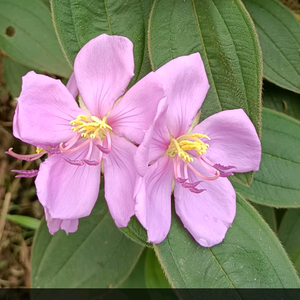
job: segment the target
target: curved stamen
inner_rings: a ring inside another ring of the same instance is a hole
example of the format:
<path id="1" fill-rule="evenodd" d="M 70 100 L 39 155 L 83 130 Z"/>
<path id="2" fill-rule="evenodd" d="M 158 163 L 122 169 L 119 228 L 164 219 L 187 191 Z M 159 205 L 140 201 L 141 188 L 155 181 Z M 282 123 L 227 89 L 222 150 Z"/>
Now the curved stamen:
<path id="1" fill-rule="evenodd" d="M 194 193 L 200 193 L 207 190 L 203 189 L 198 189 L 194 187 L 195 188 L 190 188 L 189 190 Z"/>
<path id="2" fill-rule="evenodd" d="M 12 172 L 19 173 L 19 174 L 14 177 L 16 178 L 31 178 L 37 176 L 38 172 L 38 170 L 34 169 L 30 170 L 11 170 Z"/>
<path id="3" fill-rule="evenodd" d="M 88 160 L 88 159 L 90 156 L 92 152 L 93 146 L 92 148 L 93 144 L 93 141 L 91 140 L 89 140 L 89 147 L 88 152 L 86 156 L 83 160 Z"/>
<path id="4" fill-rule="evenodd" d="M 108 154 L 111 150 L 111 137 L 108 129 L 105 129 L 105 131 L 107 142 L 107 144 Z"/>
<path id="5" fill-rule="evenodd" d="M 213 174 L 216 175 L 217 170 L 209 164 L 207 164 L 203 158 L 205 157 L 203 156 L 197 156 L 197 159 L 202 166 L 208 171 Z"/>
<path id="6" fill-rule="evenodd" d="M 12 151 L 13 148 L 9 148 L 5 153 L 17 159 L 27 161 L 33 161 L 38 159 L 44 155 L 48 152 L 44 150 L 39 153 L 24 155 L 18 154 Z"/>
<path id="7" fill-rule="evenodd" d="M 70 140 L 65 143 L 64 144 L 64 148 L 67 149 L 71 148 L 78 140 L 80 138 L 80 134 L 78 133 L 76 133 Z"/>
<path id="8" fill-rule="evenodd" d="M 63 157 L 64 160 L 73 165 L 80 166 L 84 165 L 84 161 L 78 160 L 72 160 L 66 157 Z"/>
<path id="9" fill-rule="evenodd" d="M 85 159 L 84 160 L 85 163 L 91 166 L 96 166 L 100 164 L 102 160 L 102 159 L 103 154 L 100 150 L 98 160 L 96 161 L 89 160 Z"/>
<path id="10" fill-rule="evenodd" d="M 188 167 L 192 170 L 194 174 L 203 179 L 208 180 L 210 181 L 215 180 L 220 177 L 220 173 L 217 169 L 216 171 L 216 175 L 212 177 L 209 177 L 205 176 L 196 170 L 190 163 L 186 163 Z"/>
<path id="11" fill-rule="evenodd" d="M 88 139 L 81 144 L 74 148 L 69 149 L 64 146 L 64 143 L 60 143 L 59 148 L 62 152 L 67 153 L 72 153 L 80 149 L 86 145 L 88 142 L 89 144 L 89 139 Z"/>

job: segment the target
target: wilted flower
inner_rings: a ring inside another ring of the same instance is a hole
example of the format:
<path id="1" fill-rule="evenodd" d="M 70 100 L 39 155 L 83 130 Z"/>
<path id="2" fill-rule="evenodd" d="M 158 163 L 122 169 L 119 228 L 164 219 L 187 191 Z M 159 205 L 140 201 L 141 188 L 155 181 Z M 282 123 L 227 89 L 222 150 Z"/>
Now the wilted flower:
<path id="1" fill-rule="evenodd" d="M 156 72 L 167 85 L 167 102 L 163 100 L 159 105 L 157 114 L 153 124 L 147 132 L 144 139 L 137 150 L 135 161 L 140 177 L 136 192 L 136 214 L 142 225 L 147 229 L 149 242 L 159 243 L 164 240 L 169 231 L 171 222 L 171 197 L 173 180 L 175 179 L 174 195 L 175 201 L 175 210 L 184 225 L 200 245 L 207 247 L 220 243 L 223 239 L 235 216 L 236 208 L 236 197 L 235 192 L 230 182 L 226 177 L 236 172 L 256 171 L 259 167 L 261 156 L 261 149 L 260 142 L 255 129 L 249 118 L 242 109 L 229 110 L 220 112 L 209 117 L 189 131 L 193 121 L 205 98 L 209 86 L 203 63 L 199 53 L 176 58 L 160 68 Z"/>
<path id="2" fill-rule="evenodd" d="M 31 72 L 23 77 L 22 91 L 18 101 L 13 123 L 14 136 L 51 154 L 41 165 L 35 181 L 39 200 L 44 207 L 49 230 L 52 234 L 60 228 L 72 233 L 77 230 L 78 219 L 89 215 L 97 199 L 100 185 L 101 166 L 103 161 L 105 183 L 105 197 L 111 214 L 117 226 L 122 227 L 127 226 L 130 218 L 134 213 L 134 204 L 133 193 L 136 177 L 133 159 L 136 147 L 133 143 L 140 143 L 146 130 L 151 125 L 156 112 L 158 102 L 164 97 L 164 88 L 152 71 L 124 94 L 126 88 L 134 74 L 133 44 L 127 38 L 119 36 L 110 36 L 103 34 L 87 43 L 79 52 L 74 63 L 74 71 L 66 87 L 58 80 Z M 79 92 L 81 107 L 77 105 L 75 99 Z"/>

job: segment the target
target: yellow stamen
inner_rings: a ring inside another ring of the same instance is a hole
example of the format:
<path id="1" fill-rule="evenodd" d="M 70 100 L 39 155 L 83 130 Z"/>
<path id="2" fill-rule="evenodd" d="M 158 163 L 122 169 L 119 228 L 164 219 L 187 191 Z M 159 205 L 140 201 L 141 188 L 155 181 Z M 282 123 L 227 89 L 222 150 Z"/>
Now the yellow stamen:
<path id="1" fill-rule="evenodd" d="M 36 153 L 39 154 L 41 154 L 39 153 L 46 151 L 42 148 L 36 147 Z"/>
<path id="2" fill-rule="evenodd" d="M 70 122 L 71 125 L 75 125 L 74 126 L 70 128 L 75 132 L 76 132 L 80 133 L 82 137 L 91 138 L 89 139 L 99 138 L 103 138 L 106 136 L 105 131 L 105 129 L 112 130 L 112 129 L 106 122 L 106 116 L 102 119 L 99 118 L 95 116 L 78 115 L 76 119 L 71 121 Z"/>
<path id="3" fill-rule="evenodd" d="M 171 142 L 166 152 L 166 154 L 167 154 L 173 158 L 174 158 L 175 154 L 176 154 L 182 159 L 187 162 L 189 162 L 193 161 L 193 157 L 185 151 L 194 150 L 200 155 L 204 153 L 206 153 L 207 149 L 209 146 L 209 144 L 205 143 L 201 140 L 201 138 L 205 138 L 209 140 L 211 139 L 206 135 L 198 133 L 193 133 L 195 134 L 189 134 L 183 135 L 176 139 L 175 140 L 172 136 L 171 138 Z"/>

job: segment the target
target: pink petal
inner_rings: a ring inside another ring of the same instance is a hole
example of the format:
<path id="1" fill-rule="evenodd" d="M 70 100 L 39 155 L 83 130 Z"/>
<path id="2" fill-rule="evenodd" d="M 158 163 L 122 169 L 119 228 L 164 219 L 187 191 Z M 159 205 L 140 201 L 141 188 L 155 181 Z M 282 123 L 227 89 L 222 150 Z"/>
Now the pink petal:
<path id="1" fill-rule="evenodd" d="M 78 219 L 67 220 L 55 219 L 52 218 L 46 207 L 45 210 L 45 215 L 49 232 L 52 235 L 60 229 L 65 230 L 66 233 L 73 233 L 77 231 L 78 227 Z"/>
<path id="2" fill-rule="evenodd" d="M 209 86 L 208 81 L 203 63 L 199 53 L 195 53 L 188 56 L 182 56 L 174 59 L 164 65 L 155 72 L 160 76 L 162 81 L 167 85 L 167 97 L 169 102 L 169 106 L 167 116 L 167 126 L 170 131 L 172 136 L 176 138 L 186 133 L 192 124 L 192 123 L 206 96 Z"/>
<path id="3" fill-rule="evenodd" d="M 69 91 L 74 98 L 75 99 L 79 93 L 77 86 L 77 85 L 75 77 L 74 72 L 73 72 L 70 77 L 66 86 Z"/>
<path id="4" fill-rule="evenodd" d="M 100 185 L 100 165 L 96 166 L 92 166 L 85 164 L 81 166 L 74 165 L 67 162 L 63 157 L 73 160 L 82 160 L 88 147 L 86 147 L 79 151 L 69 154 L 55 154 L 46 159 L 40 166 L 39 172 L 35 182 L 37 190 L 37 195 L 41 203 L 48 211 L 51 218 L 64 220 L 81 218 L 89 215 L 97 199 Z M 92 159 L 97 160 L 99 151 L 95 146 L 92 155 Z"/>
<path id="5" fill-rule="evenodd" d="M 110 213 L 115 222 L 118 227 L 126 227 L 131 217 L 134 213 L 134 191 L 137 174 L 134 166 L 133 157 L 137 147 L 123 138 L 113 135 L 111 136 L 112 142 L 112 148 L 109 154 L 103 155 L 103 159 L 105 194 L 105 198 L 107 202 Z"/>
<path id="6" fill-rule="evenodd" d="M 142 179 L 136 198 L 136 216 L 147 231 L 148 235 L 148 241 L 156 244 L 162 242 L 168 234 L 171 223 L 171 199 L 173 175 L 173 160 L 168 156 L 163 156 L 155 163 L 149 167 L 147 173 Z"/>
<path id="7" fill-rule="evenodd" d="M 125 136 L 130 139 L 130 140 L 139 144 L 142 140 L 146 131 L 152 123 L 155 116 L 159 101 L 165 97 L 164 87 L 155 73 L 151 72 L 133 86 L 113 108 L 108 118 L 108 123 L 116 134 L 120 136 Z"/>
<path id="8" fill-rule="evenodd" d="M 241 173 L 258 170 L 261 158 L 261 146 L 259 138 L 253 125 L 246 113 L 241 109 L 236 109 L 234 110 L 228 110 L 220 112 L 209 117 L 202 122 L 193 129 L 193 132 L 203 133 L 209 136 L 210 140 L 205 142 L 210 145 L 207 151 L 204 155 L 214 164 L 219 164 L 225 167 L 228 166 L 234 166 L 235 168 L 229 171 Z"/>
<path id="9" fill-rule="evenodd" d="M 74 63 L 74 72 L 78 88 L 83 101 L 90 112 L 98 117 L 103 118 L 112 107 L 119 97 L 123 95 L 129 82 L 134 75 L 134 69 L 133 46 L 130 40 L 124 37 L 118 36 L 110 36 L 103 34 L 88 42 L 79 52 Z"/>
<path id="10" fill-rule="evenodd" d="M 37 74 L 32 71 L 23 77 L 22 91 L 18 99 L 18 103 L 13 121 L 13 130 L 14 136 L 27 143 L 38 146 L 45 145 L 52 145 L 69 140 L 74 135 L 69 122 L 74 119 L 80 114 L 85 113 L 82 109 L 80 109 L 72 96 L 62 82 L 44 75 Z"/>
<path id="11" fill-rule="evenodd" d="M 153 121 L 153 123 L 145 134 L 145 136 L 143 140 L 139 146 L 134 157 L 135 165 L 139 174 L 139 175 L 143 176 L 148 168 L 148 164 L 154 162 L 160 157 L 162 157 L 168 148 L 170 142 L 170 138 L 168 130 L 166 126 L 166 122 L 167 104 L 165 100 L 162 100 L 158 106 L 156 115 Z"/>
<path id="12" fill-rule="evenodd" d="M 235 192 L 231 184 L 227 178 L 219 178 L 213 181 L 202 181 L 196 188 L 206 189 L 200 193 L 193 193 L 176 182 L 174 191 L 175 203 L 175 209 L 177 214 L 180 218 L 184 226 L 201 246 L 206 247 L 211 247 L 222 242 L 228 229 L 231 225 L 234 219 L 236 210 L 236 199 Z M 193 182 L 197 181 L 197 178 L 189 172 Z"/>

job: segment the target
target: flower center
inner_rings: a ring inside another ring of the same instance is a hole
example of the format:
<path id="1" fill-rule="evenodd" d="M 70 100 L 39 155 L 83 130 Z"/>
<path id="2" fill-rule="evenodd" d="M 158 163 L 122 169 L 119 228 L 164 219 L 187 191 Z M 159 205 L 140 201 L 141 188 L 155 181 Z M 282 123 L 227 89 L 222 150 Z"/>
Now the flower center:
<path id="1" fill-rule="evenodd" d="M 101 119 L 95 116 L 78 115 L 76 119 L 70 121 L 72 131 L 76 134 L 68 141 L 64 143 L 60 143 L 59 148 L 61 152 L 66 153 L 73 153 L 77 151 L 86 149 L 86 153 L 82 159 L 71 159 L 68 157 L 64 157 L 65 160 L 71 164 L 80 166 L 85 163 L 89 165 L 98 166 L 102 159 L 102 153 L 108 154 L 111 150 L 111 135 L 112 127 L 106 123 L 107 117 Z M 94 146 L 100 150 L 97 160 L 92 159 L 93 151 Z"/>
<path id="2" fill-rule="evenodd" d="M 102 139 L 106 137 L 107 133 L 108 130 L 112 130 L 112 129 L 106 122 L 106 116 L 102 119 L 101 119 L 95 116 L 78 115 L 76 119 L 71 121 L 70 122 L 71 125 L 74 125 L 70 128 L 75 132 L 76 132 L 80 133 L 81 137 L 92 139 L 98 138 Z"/>
<path id="3" fill-rule="evenodd" d="M 206 153 L 209 146 L 209 144 L 205 143 L 202 139 L 211 140 L 207 135 L 198 133 L 194 133 L 192 134 L 187 134 L 183 135 L 176 139 L 171 136 L 171 141 L 167 150 L 166 154 L 173 158 L 173 163 L 175 180 L 183 186 L 181 187 L 188 188 L 191 192 L 198 193 L 205 191 L 196 187 L 202 182 L 201 179 L 210 181 L 215 180 L 220 177 L 221 173 L 214 166 L 203 154 Z M 194 157 L 204 169 L 200 173 L 193 164 L 193 163 Z M 200 181 L 191 178 L 190 170 L 198 178 L 200 178 Z M 212 176 L 208 176 L 201 173 L 203 172 L 212 174 Z M 192 151 L 194 152 L 187 152 Z"/>
<path id="4" fill-rule="evenodd" d="M 205 138 L 209 140 L 211 139 L 206 135 L 198 133 L 193 133 L 195 134 L 187 134 L 183 135 L 176 139 L 175 140 L 172 136 L 171 138 L 171 142 L 166 152 L 170 157 L 174 158 L 176 153 L 177 154 L 179 158 L 180 158 L 186 162 L 192 162 L 193 158 L 187 151 L 192 150 L 196 150 L 197 154 L 201 155 L 206 152 L 209 145 L 201 140 L 201 138 Z"/>

